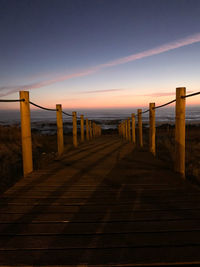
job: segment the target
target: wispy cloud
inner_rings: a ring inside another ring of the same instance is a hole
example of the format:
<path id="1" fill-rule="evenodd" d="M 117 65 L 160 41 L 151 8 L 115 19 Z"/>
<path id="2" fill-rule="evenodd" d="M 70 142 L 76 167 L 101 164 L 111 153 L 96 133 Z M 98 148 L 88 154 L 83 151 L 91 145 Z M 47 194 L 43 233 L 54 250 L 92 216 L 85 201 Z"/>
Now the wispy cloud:
<path id="1" fill-rule="evenodd" d="M 99 71 L 104 68 L 111 67 L 141 59 L 147 57 L 160 54 L 166 52 L 182 47 L 196 43 L 200 42 L 200 33 L 198 33 L 193 35 L 185 37 L 186 38 L 181 39 L 156 47 L 152 49 L 146 50 L 142 52 L 134 54 L 115 60 L 102 64 L 93 67 L 88 69 L 83 70 L 80 72 L 75 73 L 71 74 L 62 75 L 53 79 L 50 79 L 45 81 L 34 83 L 34 84 L 10 87 L 4 87 L 0 88 L 2 92 L 0 96 L 5 96 L 12 93 L 20 90 L 23 89 L 23 90 L 28 89 L 40 88 L 59 82 L 74 78 L 79 77 L 90 75 Z"/>
<path id="2" fill-rule="evenodd" d="M 124 89 L 105 89 L 103 90 L 99 90 L 85 91 L 81 92 L 81 94 L 92 94 L 99 93 L 103 93 L 118 92 L 126 90 Z"/>
<path id="3" fill-rule="evenodd" d="M 87 69 L 87 70 L 77 73 L 70 74 L 64 75 L 54 79 L 43 81 L 26 85 L 10 86 L 0 87 L 0 90 L 4 92 L 0 93 L 0 97 L 2 97 L 8 95 L 12 93 L 17 92 L 20 90 L 27 90 L 41 88 L 55 83 L 63 81 L 69 79 L 73 79 L 71 78 L 86 76 L 96 71 L 93 69 Z"/>
<path id="4" fill-rule="evenodd" d="M 176 93 L 174 92 L 167 92 L 163 93 L 155 92 L 157 93 L 145 94 L 139 96 L 151 96 L 156 97 L 171 96 L 175 96 Z M 187 91 L 187 93 L 191 93 L 194 91 Z"/>
<path id="5" fill-rule="evenodd" d="M 175 97 L 176 95 L 175 91 L 173 92 L 163 92 L 165 93 L 159 92 L 152 93 L 150 94 L 148 93 L 144 94 L 146 93 L 142 94 L 123 94 L 125 95 L 116 96 L 121 98 L 123 97 L 127 98 L 134 97 L 160 97 L 171 96 Z M 195 92 L 190 90 L 188 92 L 187 90 L 187 94 Z"/>
<path id="6" fill-rule="evenodd" d="M 200 42 L 200 33 L 189 36 L 182 39 L 181 39 L 156 47 L 152 49 L 148 50 L 135 54 L 130 55 L 126 57 L 125 57 L 112 61 L 111 62 L 100 65 L 102 68 L 107 67 L 115 66 L 121 64 L 127 63 L 133 61 L 147 57 L 160 54 L 172 50 L 185 46 L 190 45 L 194 43 Z"/>

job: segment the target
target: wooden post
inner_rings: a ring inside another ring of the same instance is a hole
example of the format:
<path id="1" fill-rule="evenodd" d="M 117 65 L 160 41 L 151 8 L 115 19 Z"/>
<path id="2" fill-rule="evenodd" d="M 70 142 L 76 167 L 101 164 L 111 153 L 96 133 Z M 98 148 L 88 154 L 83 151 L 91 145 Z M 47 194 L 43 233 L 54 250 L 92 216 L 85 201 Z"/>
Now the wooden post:
<path id="1" fill-rule="evenodd" d="M 135 115 L 136 114 L 132 113 L 132 141 L 135 146 L 136 139 L 135 136 Z"/>
<path id="2" fill-rule="evenodd" d="M 96 134 L 97 138 L 99 134 L 99 127 L 100 126 L 96 125 Z"/>
<path id="3" fill-rule="evenodd" d="M 20 99 L 24 99 L 25 101 L 22 102 L 21 100 L 20 104 L 21 122 L 21 128 L 22 148 L 23 168 L 23 173 L 24 177 L 26 176 L 33 171 L 32 149 L 31 129 L 30 111 L 29 96 L 29 92 L 27 91 L 20 91 Z"/>
<path id="4" fill-rule="evenodd" d="M 176 88 L 176 115 L 175 134 L 175 171 L 181 174 L 182 177 L 185 178 L 185 98 L 181 98 L 185 96 L 186 92 L 186 88 L 184 87 L 179 87 L 181 88 Z"/>
<path id="5" fill-rule="evenodd" d="M 74 147 L 77 147 L 78 146 L 77 135 L 77 113 L 76 112 L 72 112 L 73 118 L 73 143 Z"/>
<path id="6" fill-rule="evenodd" d="M 92 133 L 94 140 L 96 136 L 95 128 L 96 124 L 95 126 L 95 122 L 93 122 L 92 125 Z"/>
<path id="7" fill-rule="evenodd" d="M 58 154 L 59 156 L 63 154 L 64 148 L 63 130 L 63 126 L 62 111 L 62 106 L 59 104 L 57 104 L 56 107 L 57 123 L 57 140 Z"/>
<path id="8" fill-rule="evenodd" d="M 138 128 L 139 142 L 139 146 L 142 147 L 143 147 L 143 140 L 142 125 L 142 109 L 138 109 Z"/>
<path id="9" fill-rule="evenodd" d="M 126 137 L 126 128 L 125 121 L 123 121 L 123 139 L 127 138 Z"/>
<path id="10" fill-rule="evenodd" d="M 122 124 L 121 122 L 118 126 L 118 130 L 119 136 L 122 136 Z"/>
<path id="11" fill-rule="evenodd" d="M 89 121 L 89 129 L 90 137 L 91 141 L 93 136 L 92 135 L 92 123 L 93 122 Z"/>
<path id="12" fill-rule="evenodd" d="M 128 122 L 129 121 L 125 120 L 125 139 L 128 140 Z"/>
<path id="13" fill-rule="evenodd" d="M 130 119 L 129 117 L 127 121 L 128 135 L 128 141 L 131 141 L 131 132 L 130 123 Z"/>
<path id="14" fill-rule="evenodd" d="M 80 116 L 81 120 L 81 142 L 84 142 L 84 115 L 82 115 Z"/>
<path id="15" fill-rule="evenodd" d="M 86 118 L 86 139 L 89 140 L 89 127 L 88 118 Z"/>
<path id="16" fill-rule="evenodd" d="M 149 106 L 149 150 L 155 157 L 156 152 L 155 147 L 155 137 L 156 133 L 155 122 L 155 103 L 150 103 Z"/>

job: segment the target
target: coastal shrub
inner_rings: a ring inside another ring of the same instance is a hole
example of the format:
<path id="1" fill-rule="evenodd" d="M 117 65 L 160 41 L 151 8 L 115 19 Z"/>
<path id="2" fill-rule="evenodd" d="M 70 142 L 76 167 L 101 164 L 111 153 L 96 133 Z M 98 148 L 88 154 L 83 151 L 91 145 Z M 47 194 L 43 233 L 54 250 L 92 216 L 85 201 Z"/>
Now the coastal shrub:
<path id="1" fill-rule="evenodd" d="M 0 180 L 0 192 L 4 191 L 18 180 L 22 175 L 22 160 L 21 137 L 21 131 L 19 127 L 15 126 L 0 126 L 0 171 L 1 175 Z M 55 157 L 56 153 L 56 135 L 52 136 L 42 135 L 37 132 L 32 133 L 32 138 L 33 156 L 34 170 L 42 167 L 50 160 Z"/>

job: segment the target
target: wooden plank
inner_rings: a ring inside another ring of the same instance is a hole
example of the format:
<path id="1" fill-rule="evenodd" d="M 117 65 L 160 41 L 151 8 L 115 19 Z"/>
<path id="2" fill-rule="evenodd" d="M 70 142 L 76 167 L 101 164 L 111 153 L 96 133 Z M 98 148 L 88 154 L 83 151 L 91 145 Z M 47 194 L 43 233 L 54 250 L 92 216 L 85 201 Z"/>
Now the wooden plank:
<path id="1" fill-rule="evenodd" d="M 86 264 L 90 266 L 96 266 L 94 265 L 103 266 L 107 264 L 112 265 L 120 263 L 122 267 L 126 264 L 130 264 L 130 266 L 134 266 L 134 264 L 149 264 L 153 265 L 178 264 L 200 264 L 199 246 L 185 246 L 181 247 L 169 246 L 170 247 L 131 248 L 127 248 L 93 249 L 74 249 L 52 250 L 48 249 L 42 250 L 33 250 L 29 249 L 25 250 L 20 250 L 0 251 L 0 265 L 31 265 L 46 265 L 50 266 L 59 264 L 60 265 L 75 265 Z"/>
<path id="2" fill-rule="evenodd" d="M 185 220 L 200 220 L 200 214 L 195 211 L 176 211 L 172 212 L 160 211 L 147 212 L 141 211 L 137 211 L 130 213 L 110 213 L 109 208 L 106 214 L 106 210 L 104 214 L 94 213 L 83 213 L 85 214 L 77 213 L 78 214 L 70 213 L 40 213 L 36 214 L 32 213 L 24 214 L 9 214 L 4 213 L 0 214 L 0 221 L 4 223 L 16 222 L 27 222 L 25 223 L 34 222 L 67 222 L 71 221 L 76 222 L 95 222 L 102 221 L 100 222 L 117 221 L 156 221 Z"/>
<path id="3" fill-rule="evenodd" d="M 73 249 L 88 248 L 92 249 L 97 248 L 117 248 L 121 247 L 125 248 L 150 247 L 162 247 L 169 246 L 173 244 L 173 246 L 199 246 L 200 249 L 200 231 L 187 231 L 183 232 L 171 232 L 137 233 L 116 233 L 108 234 L 110 233 L 80 234 L 72 235 L 68 234 L 56 235 L 49 234 L 43 235 L 20 235 L 14 237 L 10 236 L 1 236 L 0 243 L 0 250 L 4 251 L 5 250 L 24 249 L 22 250 L 31 249 Z"/>
<path id="4" fill-rule="evenodd" d="M 104 137 L 93 141 L 88 145 L 84 144 L 76 151 L 70 150 L 59 160 L 55 161 L 49 169 L 37 172 L 20 181 L 1 197 L 0 210 L 0 265 L 28 264 L 43 265 L 65 264 L 70 265 L 85 264 L 93 266 L 97 265 L 101 266 L 111 264 L 124 266 L 128 264 L 132 266 L 139 264 L 165 264 L 200 263 L 199 251 L 200 247 L 200 196 L 199 188 L 188 183 L 166 168 L 165 164 L 156 159 L 144 151 L 133 151 L 133 145 L 121 142 L 118 138 Z"/>
<path id="5" fill-rule="evenodd" d="M 5 214 L 6 213 L 21 213 L 23 214 L 31 211 L 33 213 L 71 213 L 69 212 L 75 213 L 79 212 L 80 213 L 89 213 L 87 212 L 95 213 L 99 213 L 104 214 L 107 208 L 107 204 L 103 205 L 100 203 L 97 205 L 80 204 L 75 205 L 65 204 L 60 204 L 52 203 L 44 205 L 44 204 L 31 205 L 21 203 L 20 205 L 12 204 L 6 205 L 0 205 L 0 212 Z M 184 205 L 180 207 L 176 205 L 172 206 L 172 207 L 165 203 L 161 203 L 157 206 L 156 203 L 140 203 L 136 202 L 138 203 L 134 203 L 134 207 L 130 204 L 121 204 L 121 203 L 113 205 L 109 205 L 110 209 L 112 213 L 130 213 L 134 211 L 142 211 L 146 212 L 161 211 L 166 211 L 170 212 L 182 210 L 191 210 L 196 212 L 200 212 L 200 204 L 194 206 L 195 202 L 189 203 L 184 203 Z"/>
<path id="6" fill-rule="evenodd" d="M 199 220 L 182 220 L 180 221 L 146 221 L 134 222 L 130 221 L 124 222 L 108 222 L 102 226 L 102 222 L 79 223 L 75 222 L 67 222 L 57 223 L 53 222 L 39 223 L 10 223 L 0 223 L 0 236 L 7 235 L 26 235 L 55 234 L 69 234 L 73 235 L 82 234 L 107 233 L 135 233 L 168 232 L 200 231 L 200 224 Z"/>

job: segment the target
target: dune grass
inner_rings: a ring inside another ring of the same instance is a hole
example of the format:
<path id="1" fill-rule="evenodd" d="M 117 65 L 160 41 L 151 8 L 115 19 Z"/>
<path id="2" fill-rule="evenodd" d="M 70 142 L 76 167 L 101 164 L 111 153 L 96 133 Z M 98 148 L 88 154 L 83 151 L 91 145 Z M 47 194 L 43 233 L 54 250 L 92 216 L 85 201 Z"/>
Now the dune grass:
<path id="1" fill-rule="evenodd" d="M 22 162 L 21 139 L 21 132 L 19 126 L 0 126 L 0 174 L 1 172 L 0 181 L 0 192 L 3 192 L 22 177 Z M 186 126 L 186 176 L 188 178 L 196 183 L 200 184 L 200 126 Z M 56 157 L 57 145 L 56 135 L 42 135 L 36 131 L 32 131 L 32 140 L 33 154 L 34 170 L 42 168 L 48 165 L 50 161 Z M 168 164 L 169 168 L 173 169 L 174 165 L 174 126 L 165 125 L 156 128 L 156 156 Z M 72 135 L 65 136 L 65 144 L 67 149 L 72 149 Z M 144 145 L 148 147 L 148 130 L 147 127 L 144 131 Z M 116 130 L 111 130 L 109 131 L 104 131 L 108 134 L 115 134 Z"/>
<path id="2" fill-rule="evenodd" d="M 186 146 L 185 150 L 186 160 L 186 177 L 191 180 L 191 181 L 199 184 L 200 186 L 200 126 L 196 125 L 187 125 L 186 128 Z M 156 136 L 157 142 L 157 156 L 166 162 L 169 166 L 169 168 L 173 168 L 174 166 L 175 154 L 175 128 L 174 126 L 164 125 L 166 126 L 158 127 L 157 130 Z"/>
<path id="3" fill-rule="evenodd" d="M 22 175 L 22 161 L 21 138 L 21 132 L 19 127 L 15 126 L 0 126 L 0 171 L 1 175 L 0 182 L 0 192 L 4 191 L 18 180 Z M 41 135 L 38 133 L 32 133 L 33 160 L 34 164 L 34 169 L 41 168 L 44 163 L 55 156 L 56 152 L 56 136 Z"/>

